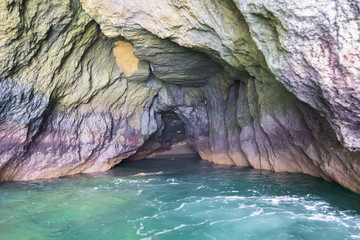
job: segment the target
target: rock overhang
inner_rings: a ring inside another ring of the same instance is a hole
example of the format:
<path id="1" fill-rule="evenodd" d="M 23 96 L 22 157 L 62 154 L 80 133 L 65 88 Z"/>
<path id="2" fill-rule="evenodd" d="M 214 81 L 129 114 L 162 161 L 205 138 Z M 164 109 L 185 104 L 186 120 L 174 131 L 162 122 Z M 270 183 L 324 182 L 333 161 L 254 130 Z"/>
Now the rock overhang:
<path id="1" fill-rule="evenodd" d="M 344 134 L 339 134 L 330 120 L 330 126 L 319 113 L 328 118 L 322 104 L 323 95 L 316 95 L 299 81 L 286 81 L 294 76 L 284 66 L 278 69 L 276 63 L 283 63 L 289 55 L 279 52 L 280 58 L 273 58 L 282 48 L 286 18 L 280 19 L 276 7 L 271 8 L 261 1 L 236 3 L 240 11 L 232 1 L 132 1 L 93 1 L 81 0 L 85 11 L 100 25 L 102 32 L 98 30 L 98 25 L 85 15 L 80 8 L 74 9 L 81 17 L 75 14 L 67 17 L 68 26 L 48 33 L 49 37 L 40 42 L 42 55 L 29 57 L 43 62 L 43 66 L 55 71 L 46 76 L 46 71 L 25 60 L 21 63 L 24 71 L 11 70 L 3 74 L 5 83 L 15 78 L 24 83 L 25 78 L 32 71 L 40 74 L 33 76 L 34 86 L 41 86 L 51 99 L 44 102 L 44 110 L 36 114 L 36 101 L 26 101 L 32 91 L 37 97 L 37 91 L 30 90 L 23 100 L 24 105 L 16 101 L 10 109 L 2 111 L 2 126 L 12 140 L 25 139 L 15 142 L 15 146 L 1 145 L 1 180 L 23 180 L 54 177 L 82 172 L 106 170 L 133 154 L 152 136 L 162 129 L 164 121 L 160 116 L 169 110 L 180 119 L 186 130 L 186 139 L 203 159 L 222 164 L 245 166 L 276 171 L 301 172 L 333 180 L 354 191 L 360 192 L 359 167 L 359 154 L 352 153 L 342 146 L 336 138 L 335 131 L 339 140 Z M 10 125 L 10 118 L 17 109 L 28 109 L 37 116 L 18 115 L 27 122 L 20 131 Z M 10 84 L 1 100 L 4 104 L 10 98 L 21 99 L 21 95 Z M 268 20 L 264 26 L 263 32 L 258 29 L 264 18 Z M 312 88 L 321 90 L 323 85 L 313 82 Z M 68 36 L 65 41 L 50 36 Z M 72 7 L 79 7 L 78 1 L 72 0 Z M 66 54 L 56 56 L 52 53 L 61 53 L 64 48 Z M 303 68 L 291 69 L 300 71 L 307 73 Z M 342 117 L 343 123 L 351 114 Z M 276 48 L 266 48 L 275 43 Z M 28 42 L 27 37 L 18 41 Z M 57 11 L 61 17 L 64 11 Z M 299 100 L 310 103 L 311 107 Z M 356 125 L 351 131 L 357 131 Z M 336 109 L 329 108 L 340 114 Z"/>

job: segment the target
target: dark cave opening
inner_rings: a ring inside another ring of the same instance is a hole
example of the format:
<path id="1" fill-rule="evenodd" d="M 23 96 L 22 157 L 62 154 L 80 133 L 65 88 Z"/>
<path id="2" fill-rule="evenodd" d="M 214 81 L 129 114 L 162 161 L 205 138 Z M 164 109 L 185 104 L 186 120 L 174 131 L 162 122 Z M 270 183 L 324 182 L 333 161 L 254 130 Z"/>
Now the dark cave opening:
<path id="1" fill-rule="evenodd" d="M 142 146 L 138 149 L 136 153 L 123 161 L 139 160 L 144 159 L 162 158 L 166 158 L 173 159 L 183 157 L 190 157 L 200 158 L 199 154 L 196 152 L 188 142 L 186 136 L 186 131 L 184 122 L 179 118 L 175 112 L 171 111 L 165 111 L 160 113 L 161 120 L 161 125 L 159 129 L 148 138 Z"/>

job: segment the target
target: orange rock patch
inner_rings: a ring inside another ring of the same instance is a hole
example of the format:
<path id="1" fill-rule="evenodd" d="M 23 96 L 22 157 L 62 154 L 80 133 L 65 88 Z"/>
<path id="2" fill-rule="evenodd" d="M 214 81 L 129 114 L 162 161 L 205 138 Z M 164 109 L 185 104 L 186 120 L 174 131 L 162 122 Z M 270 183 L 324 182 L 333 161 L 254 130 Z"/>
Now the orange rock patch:
<path id="1" fill-rule="evenodd" d="M 113 49 L 114 56 L 116 57 L 116 62 L 119 67 L 124 73 L 126 77 L 128 77 L 138 70 L 138 65 L 139 59 L 135 57 L 133 53 L 133 49 L 131 43 L 121 41 L 117 41 L 116 43 L 115 41 L 115 46 Z"/>

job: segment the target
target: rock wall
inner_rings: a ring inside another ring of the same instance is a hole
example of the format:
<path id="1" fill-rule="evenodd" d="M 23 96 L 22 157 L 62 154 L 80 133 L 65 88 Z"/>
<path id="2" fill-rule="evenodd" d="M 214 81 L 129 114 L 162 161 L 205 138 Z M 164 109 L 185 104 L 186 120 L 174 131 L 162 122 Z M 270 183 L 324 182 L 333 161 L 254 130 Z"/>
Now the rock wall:
<path id="1" fill-rule="evenodd" d="M 0 67 L 0 181 L 59 177 L 75 173 L 107 170 L 129 156 L 138 158 L 169 147 L 186 139 L 204 160 L 222 164 L 245 166 L 281 172 L 301 172 L 335 181 L 356 192 L 360 192 L 360 154 L 356 151 L 359 147 L 358 71 L 358 30 L 354 24 L 358 23 L 358 8 L 349 1 L 343 4 L 309 3 L 305 6 L 291 3 L 285 0 L 270 4 L 266 1 L 160 0 L 156 1 L 86 0 L 49 1 L 4 0 L 0 9 Z"/>
<path id="2" fill-rule="evenodd" d="M 329 1 L 325 0 L 296 2 L 287 0 L 280 0 L 275 3 L 265 0 L 238 1 L 238 6 L 250 27 L 252 37 L 264 55 L 268 66 L 277 79 L 301 100 L 309 104 L 326 118 L 335 132 L 339 141 L 346 147 L 357 152 L 360 147 L 360 59 L 359 2 L 349 0 L 341 1 Z"/>
<path id="3" fill-rule="evenodd" d="M 141 146 L 145 137 L 157 128 L 142 127 L 143 109 L 150 105 L 157 90 L 145 87 L 144 83 L 128 82 L 123 71 L 117 66 L 113 48 L 113 43 L 102 34 L 97 24 L 82 10 L 79 1 L 42 1 L 6 1 L 1 3 L 1 16 L 3 16 L 1 28 L 1 93 L 0 97 L 1 115 L 0 158 L 1 180 L 24 180 L 56 177 L 74 173 L 106 170 L 133 153 Z M 148 68 L 136 75 L 138 79 L 147 78 L 149 69 Z"/>

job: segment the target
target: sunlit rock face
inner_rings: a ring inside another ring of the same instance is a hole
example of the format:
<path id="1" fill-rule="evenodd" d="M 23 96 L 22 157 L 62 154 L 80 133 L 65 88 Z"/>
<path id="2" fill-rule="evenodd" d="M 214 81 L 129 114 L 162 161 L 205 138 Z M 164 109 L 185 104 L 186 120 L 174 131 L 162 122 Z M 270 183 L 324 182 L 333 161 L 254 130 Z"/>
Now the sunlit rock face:
<path id="1" fill-rule="evenodd" d="M 328 4 L 329 11 L 322 7 L 322 17 L 311 18 L 321 7 L 311 3 L 305 8 L 284 1 L 267 7 L 267 1 L 172 1 L 168 0 L 148 1 L 101 0 L 62 1 L 6 1 L 1 3 L 0 48 L 1 83 L 0 108 L 0 180 L 24 180 L 56 177 L 75 173 L 107 170 L 130 156 L 137 159 L 165 149 L 185 140 L 206 160 L 220 164 L 247 166 L 281 172 L 300 172 L 333 180 L 354 191 L 360 192 L 360 153 L 349 151 L 357 149 L 358 94 L 357 61 L 351 60 L 357 56 L 356 49 L 346 57 L 349 46 L 356 47 L 358 30 L 344 27 L 346 22 L 352 23 L 356 17 L 351 17 L 355 12 L 345 4 L 339 8 Z M 327 32 L 334 37 L 334 47 L 320 37 Z M 338 28 L 331 30 L 332 19 L 339 21 Z M 318 44 L 326 42 L 329 48 Z"/>

